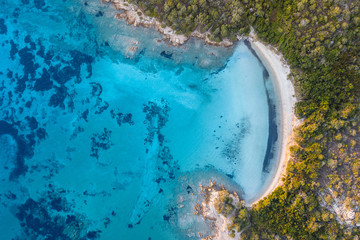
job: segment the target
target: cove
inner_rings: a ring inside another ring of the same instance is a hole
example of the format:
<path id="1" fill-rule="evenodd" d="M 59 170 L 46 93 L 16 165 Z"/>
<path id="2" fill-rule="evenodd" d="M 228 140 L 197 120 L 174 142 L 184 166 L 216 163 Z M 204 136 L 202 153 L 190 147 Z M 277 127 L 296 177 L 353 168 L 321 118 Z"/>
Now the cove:
<path id="1" fill-rule="evenodd" d="M 277 139 L 275 102 L 270 79 L 263 64 L 243 41 L 230 49 L 205 45 L 202 41 L 193 39 L 181 47 L 170 47 L 161 35 L 150 29 L 136 28 L 113 18 L 115 10 L 99 1 L 23 1 L 5 1 L 1 2 L 0 69 L 0 101 L 1 211 L 0 231 L 4 239 L 20 238 L 31 239 L 42 237 L 66 239 L 193 239 L 198 231 L 211 232 L 210 227 L 193 214 L 193 206 L 199 199 L 199 186 L 213 180 L 239 192 L 247 202 L 259 195 L 273 171 L 273 149 Z"/>

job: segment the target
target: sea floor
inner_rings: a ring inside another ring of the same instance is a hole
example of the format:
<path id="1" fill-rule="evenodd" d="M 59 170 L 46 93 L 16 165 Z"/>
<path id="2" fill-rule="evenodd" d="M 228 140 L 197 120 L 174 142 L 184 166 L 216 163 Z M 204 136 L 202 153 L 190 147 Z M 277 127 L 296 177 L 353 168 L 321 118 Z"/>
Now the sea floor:
<path id="1" fill-rule="evenodd" d="M 0 2 L 0 203 L 0 239 L 198 239 L 198 231 L 209 235 L 212 230 L 202 218 L 194 215 L 193 205 L 200 201 L 199 186 L 212 180 L 240 193 L 246 201 L 258 195 L 271 173 L 263 172 L 264 158 L 268 147 L 269 129 L 269 107 L 267 93 L 272 90 L 264 81 L 264 68 L 242 41 L 232 48 L 212 47 L 193 39 L 181 47 L 172 47 L 154 30 L 134 27 L 113 18 L 116 12 L 111 6 L 100 1 L 70 0 L 65 1 L 45 0 L 5 1 Z"/>

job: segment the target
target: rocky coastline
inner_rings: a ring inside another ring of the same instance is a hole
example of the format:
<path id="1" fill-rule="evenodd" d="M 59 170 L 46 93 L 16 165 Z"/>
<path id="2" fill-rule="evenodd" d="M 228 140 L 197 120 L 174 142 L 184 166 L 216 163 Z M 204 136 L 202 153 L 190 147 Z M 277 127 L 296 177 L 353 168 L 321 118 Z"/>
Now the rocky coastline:
<path id="1" fill-rule="evenodd" d="M 250 222 L 248 216 L 248 210 L 245 206 L 244 202 L 236 192 L 229 192 L 223 185 L 219 185 L 215 182 L 210 181 L 209 187 L 200 185 L 200 194 L 203 199 L 203 201 L 194 205 L 194 214 L 202 217 L 210 226 L 213 230 L 213 234 L 208 236 L 204 236 L 203 233 L 198 233 L 199 238 L 203 240 L 216 240 L 239 239 L 242 232 L 250 226 Z"/>
<path id="2" fill-rule="evenodd" d="M 180 46 L 187 42 L 191 37 L 202 39 L 208 44 L 211 45 L 227 47 L 233 46 L 233 42 L 227 39 L 220 42 L 211 41 L 208 37 L 210 33 L 208 32 L 200 33 L 202 32 L 196 31 L 192 32 L 188 37 L 182 34 L 177 34 L 174 30 L 169 27 L 165 26 L 160 22 L 156 19 L 145 15 L 138 6 L 129 3 L 123 0 L 101 0 L 102 2 L 106 3 L 110 3 L 120 12 L 113 17 L 119 19 L 123 19 L 130 25 L 136 26 L 140 26 L 148 28 L 152 27 L 164 35 L 165 39 L 169 41 L 173 46 Z M 241 40 L 241 37 L 237 38 Z"/>

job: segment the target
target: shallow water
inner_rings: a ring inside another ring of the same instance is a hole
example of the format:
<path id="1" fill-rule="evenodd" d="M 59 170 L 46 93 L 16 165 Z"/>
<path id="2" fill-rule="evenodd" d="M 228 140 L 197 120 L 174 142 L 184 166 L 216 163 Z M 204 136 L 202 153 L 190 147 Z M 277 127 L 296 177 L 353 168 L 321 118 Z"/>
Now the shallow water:
<path id="1" fill-rule="evenodd" d="M 193 213 L 193 205 L 199 201 L 199 185 L 214 180 L 242 194 L 245 200 L 250 200 L 259 194 L 271 174 L 262 171 L 268 145 L 269 129 L 269 106 L 266 91 L 271 94 L 271 87 L 264 83 L 263 67 L 242 41 L 233 48 L 222 48 L 205 45 L 199 40 L 191 40 L 181 48 L 170 47 L 160 34 L 150 29 L 136 28 L 114 19 L 115 9 L 98 1 L 71 0 L 65 1 L 22 0 L 1 2 L 0 15 L 0 157 L 1 164 L 0 211 L 0 232 L 4 239 L 111 239 L 195 239 L 198 232 L 212 233 L 207 224 Z"/>

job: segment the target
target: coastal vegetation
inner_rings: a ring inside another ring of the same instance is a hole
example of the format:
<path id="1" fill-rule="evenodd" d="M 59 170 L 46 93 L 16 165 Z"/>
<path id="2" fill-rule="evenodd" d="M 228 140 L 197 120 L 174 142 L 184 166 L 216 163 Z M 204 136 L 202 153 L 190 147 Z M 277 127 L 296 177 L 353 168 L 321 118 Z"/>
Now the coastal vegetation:
<path id="1" fill-rule="evenodd" d="M 239 232 L 246 228 L 250 224 L 249 219 L 249 215 L 248 210 L 245 206 L 244 201 L 237 198 L 235 203 L 234 199 L 234 195 L 229 194 L 228 190 L 224 189 L 218 191 L 218 196 L 214 202 L 214 206 L 218 214 L 221 214 L 227 217 L 231 215 L 232 224 L 228 226 L 229 231 L 231 236 L 235 236 L 235 231 Z"/>
<path id="2" fill-rule="evenodd" d="M 301 125 L 295 132 L 295 145 L 291 147 L 292 156 L 282 185 L 251 209 L 250 214 L 251 227 L 245 230 L 241 237 L 248 239 L 359 239 L 360 231 L 360 126 L 359 122 L 360 50 L 360 0 L 300 0 L 296 1 L 284 0 L 229 0 L 225 1 L 215 0 L 131 0 L 130 2 L 138 5 L 146 15 L 155 17 L 165 25 L 169 26 L 181 34 L 189 35 L 193 30 L 208 34 L 209 39 L 220 42 L 224 39 L 235 40 L 236 36 L 248 34 L 251 25 L 260 39 L 276 47 L 282 54 L 291 67 L 291 77 L 296 88 L 299 101 L 296 107 L 297 117 L 303 120 Z M 218 211 L 225 214 L 233 208 L 225 193 L 221 204 L 217 206 Z"/>
<path id="3" fill-rule="evenodd" d="M 232 203 L 233 203 L 233 198 L 231 197 L 230 196 L 228 191 L 226 190 L 220 190 L 222 191 L 218 191 L 218 195 L 219 195 L 214 204 L 214 206 L 218 214 L 221 214 L 225 216 L 226 217 L 234 211 L 235 207 Z"/>
<path id="4" fill-rule="evenodd" d="M 230 192 L 223 186 L 218 185 L 214 182 L 210 181 L 210 186 L 204 186 L 200 185 L 201 191 L 200 195 L 206 200 L 200 204 L 196 204 L 194 208 L 194 214 L 199 215 L 201 214 L 203 218 L 212 221 L 212 225 L 214 226 L 215 234 L 202 239 L 223 239 L 225 235 L 233 238 L 238 237 L 245 230 L 250 227 L 250 217 L 248 208 L 245 206 L 245 202 L 239 196 L 236 192 Z M 203 236 L 202 232 L 200 236 Z"/>

